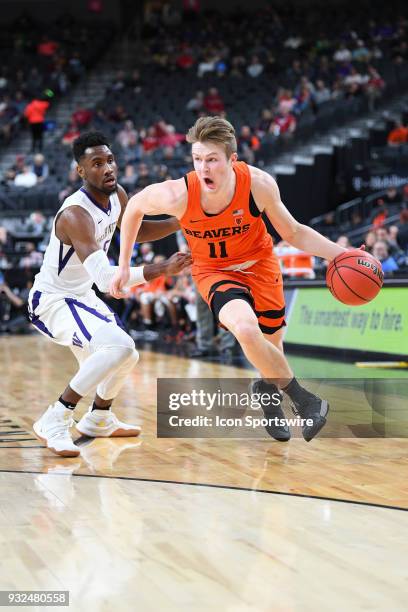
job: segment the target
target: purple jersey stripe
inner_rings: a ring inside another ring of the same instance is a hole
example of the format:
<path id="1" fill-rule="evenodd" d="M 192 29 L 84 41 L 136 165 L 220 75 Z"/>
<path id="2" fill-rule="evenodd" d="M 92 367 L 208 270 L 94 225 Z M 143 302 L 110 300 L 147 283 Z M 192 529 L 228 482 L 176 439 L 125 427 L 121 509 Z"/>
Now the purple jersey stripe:
<path id="1" fill-rule="evenodd" d="M 39 304 L 39 301 L 41 297 L 41 292 L 39 291 L 35 291 L 33 296 L 32 303 L 32 312 L 34 313 Z"/>
<path id="2" fill-rule="evenodd" d="M 87 330 L 76 309 L 71 299 L 70 301 L 68 297 L 65 300 L 78 326 L 85 338 L 89 341 L 90 341 L 92 337 L 88 330 Z"/>
<path id="3" fill-rule="evenodd" d="M 31 312 L 29 309 L 29 318 L 33 326 L 34 326 L 40 331 L 52 338 L 54 337 L 45 325 L 40 319 L 38 315 L 35 315 L 35 311 L 39 304 L 41 296 L 41 291 L 35 291 L 33 297 L 31 307 Z"/>
<path id="4" fill-rule="evenodd" d="M 64 245 L 61 240 L 60 243 L 59 255 L 58 270 L 58 275 L 59 275 L 67 264 L 74 252 L 74 247 L 71 246 L 66 253 L 64 257 L 63 255 L 63 251 Z"/>
<path id="5" fill-rule="evenodd" d="M 110 323 L 111 319 L 105 316 L 100 313 L 95 309 L 75 299 L 71 298 L 65 298 L 65 301 L 70 309 L 73 316 L 85 338 L 90 341 L 92 337 L 88 330 L 86 328 L 83 322 L 78 313 L 77 308 L 81 308 L 86 311 L 92 314 L 98 318 L 106 322 Z"/>
<path id="6" fill-rule="evenodd" d="M 39 318 L 38 316 L 33 316 L 31 319 L 31 324 L 37 328 L 40 331 L 52 338 L 55 338 L 45 325 Z"/>
<path id="7" fill-rule="evenodd" d="M 124 327 L 123 323 L 120 318 L 108 304 L 106 304 L 107 308 L 114 314 L 115 321 L 118 326 L 125 331 L 126 331 L 125 327 Z"/>
<path id="8" fill-rule="evenodd" d="M 94 315 L 102 320 L 107 322 L 111 322 L 110 318 L 102 314 L 95 309 L 73 298 L 65 298 L 65 300 L 69 305 L 70 303 L 79 308 L 81 308 Z"/>

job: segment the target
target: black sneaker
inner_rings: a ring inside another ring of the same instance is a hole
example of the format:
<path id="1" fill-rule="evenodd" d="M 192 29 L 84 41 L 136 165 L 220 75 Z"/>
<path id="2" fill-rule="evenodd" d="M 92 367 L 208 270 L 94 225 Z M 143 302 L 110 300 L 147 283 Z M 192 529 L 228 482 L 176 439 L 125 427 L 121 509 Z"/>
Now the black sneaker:
<path id="1" fill-rule="evenodd" d="M 314 423 L 311 425 L 304 424 L 302 428 L 302 432 L 304 439 L 308 442 L 312 440 L 320 431 L 326 423 L 326 419 L 329 409 L 329 405 L 327 400 L 322 399 L 306 390 L 305 390 L 305 397 L 299 402 L 294 402 L 292 399 L 292 409 L 295 416 L 299 416 L 303 419 L 311 419 Z"/>
<path id="2" fill-rule="evenodd" d="M 272 395 L 277 393 L 280 397 L 280 401 L 279 404 L 272 404 L 268 406 L 262 406 L 265 418 L 269 419 L 270 423 L 264 427 L 268 434 L 278 441 L 283 442 L 289 441 L 291 436 L 289 428 L 286 422 L 286 418 L 281 407 L 283 396 L 275 385 L 266 383 L 264 380 L 260 379 L 251 383 L 249 389 L 250 394 L 261 394 L 268 393 Z M 278 418 L 281 422 L 277 424 L 273 419 Z"/>

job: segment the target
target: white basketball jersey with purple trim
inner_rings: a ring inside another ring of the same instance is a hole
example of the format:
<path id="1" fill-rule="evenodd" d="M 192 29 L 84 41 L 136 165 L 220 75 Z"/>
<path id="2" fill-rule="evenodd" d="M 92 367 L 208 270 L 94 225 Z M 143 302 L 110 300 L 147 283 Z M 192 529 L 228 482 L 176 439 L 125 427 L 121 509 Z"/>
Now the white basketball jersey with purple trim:
<path id="1" fill-rule="evenodd" d="M 93 282 L 74 250 L 72 246 L 63 244 L 57 237 L 55 233 L 55 219 L 54 220 L 49 244 L 46 250 L 43 263 L 40 272 L 36 275 L 33 289 L 46 293 L 62 294 L 68 296 L 83 296 L 88 293 L 92 286 Z M 80 206 L 86 210 L 94 220 L 95 228 L 95 237 L 100 248 L 107 252 L 113 236 L 121 211 L 121 206 L 117 192 L 111 195 L 108 209 L 105 209 L 95 201 L 89 193 L 82 187 L 64 201 L 57 214 L 56 218 L 64 210 L 70 206 Z"/>

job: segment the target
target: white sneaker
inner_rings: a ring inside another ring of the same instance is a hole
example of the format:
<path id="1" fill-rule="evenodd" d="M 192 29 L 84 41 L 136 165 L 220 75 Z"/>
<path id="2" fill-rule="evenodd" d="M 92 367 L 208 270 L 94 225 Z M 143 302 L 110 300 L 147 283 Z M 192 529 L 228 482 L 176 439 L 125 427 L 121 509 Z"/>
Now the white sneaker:
<path id="1" fill-rule="evenodd" d="M 80 449 L 74 444 L 68 429 L 74 424 L 72 411 L 58 401 L 47 409 L 40 419 L 33 424 L 33 429 L 36 436 L 45 443 L 48 449 L 57 455 L 65 457 L 77 457 L 80 453 Z"/>
<path id="2" fill-rule="evenodd" d="M 76 425 L 76 429 L 82 434 L 91 437 L 124 437 L 137 436 L 141 433 L 141 428 L 137 426 L 131 425 L 121 422 L 111 410 L 92 410 L 92 405 Z"/>

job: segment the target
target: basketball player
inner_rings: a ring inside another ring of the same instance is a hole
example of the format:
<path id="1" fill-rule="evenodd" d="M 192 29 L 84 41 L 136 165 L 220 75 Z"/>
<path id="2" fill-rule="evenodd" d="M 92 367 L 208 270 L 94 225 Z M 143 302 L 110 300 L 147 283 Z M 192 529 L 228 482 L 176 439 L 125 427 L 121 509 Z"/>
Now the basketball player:
<path id="1" fill-rule="evenodd" d="M 250 363 L 260 371 L 263 379 L 254 384 L 252 390 L 258 393 L 270 392 L 277 402 L 265 410 L 265 416 L 285 419 L 281 408 L 282 394 L 276 395 L 278 385 L 290 398 L 294 412 L 304 419 L 311 419 L 313 423 L 302 427 L 303 437 L 309 442 L 326 423 L 328 404 L 299 385 L 285 357 L 283 350 L 283 333 L 285 308 L 282 278 L 278 260 L 273 251 L 272 240 L 260 215 L 266 214 L 282 238 L 298 248 L 330 261 L 345 250 L 312 229 L 297 222 L 282 203 L 276 182 L 268 173 L 237 160 L 237 146 L 234 128 L 227 120 L 217 117 L 200 117 L 188 133 L 187 141 L 192 144 L 194 171 L 183 178 L 149 186 L 131 199 L 124 215 L 124 229 L 121 233 L 121 244 L 119 268 L 111 285 L 112 296 L 119 297 L 129 278 L 129 263 L 134 241 L 144 214 L 169 214 L 177 217 L 190 248 L 193 260 L 192 274 L 198 290 L 221 324 L 233 333 Z M 284 442 L 291 437 L 288 426 L 274 425 L 273 420 L 266 430 L 273 437 Z"/>
<path id="2" fill-rule="evenodd" d="M 119 421 L 111 410 L 111 406 L 125 379 L 140 358 L 132 339 L 124 330 L 120 320 L 102 300 L 97 297 L 91 287 L 94 282 L 100 291 L 107 292 L 116 268 L 110 264 L 106 254 L 116 227 L 120 225 L 127 202 L 127 197 L 122 187 L 117 184 L 117 167 L 106 138 L 98 132 L 87 132 L 73 142 L 73 153 L 78 165 L 77 170 L 83 181 L 83 187 L 66 199 L 57 213 L 41 270 L 37 275 L 29 297 L 29 314 L 31 322 L 41 333 L 59 344 L 70 347 L 79 362 L 79 369 L 59 398 L 33 426 L 35 434 L 57 455 L 72 457 L 80 455 L 80 450 L 73 443 L 69 430 L 74 423 L 72 415 L 78 401 L 96 387 L 94 403 L 76 426 L 80 433 L 93 437 L 136 436 L 141 432 L 139 428 Z M 159 276 L 176 274 L 192 262 L 190 256 L 178 253 L 165 262 L 130 268 L 127 287 L 144 283 Z M 138 235 L 138 241 L 149 241 L 161 238 L 177 230 L 179 226 L 177 218 L 164 221 L 143 222 Z"/>

